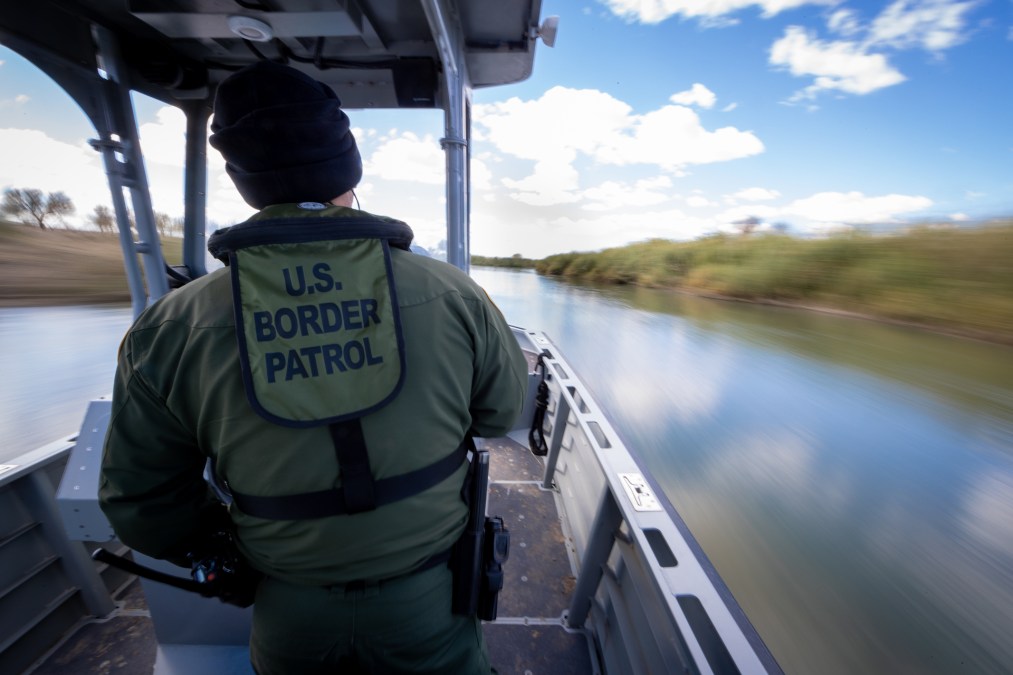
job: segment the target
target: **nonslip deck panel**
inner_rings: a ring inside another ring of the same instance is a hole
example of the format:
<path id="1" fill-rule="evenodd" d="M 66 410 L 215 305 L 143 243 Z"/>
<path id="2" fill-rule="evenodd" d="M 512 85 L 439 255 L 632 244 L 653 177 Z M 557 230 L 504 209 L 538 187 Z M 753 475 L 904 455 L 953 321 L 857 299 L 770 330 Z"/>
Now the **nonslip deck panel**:
<path id="1" fill-rule="evenodd" d="M 484 442 L 491 458 L 490 487 L 488 514 L 502 516 L 511 535 L 510 555 L 505 567 L 505 584 L 499 598 L 498 616 L 501 622 L 484 624 L 483 629 L 492 662 L 501 675 L 549 674 L 556 675 L 584 675 L 593 672 L 588 635 L 581 631 L 567 631 L 562 624 L 562 613 L 568 608 L 575 583 L 567 550 L 568 543 L 562 530 L 553 493 L 540 488 L 543 471 L 542 463 L 524 447 L 507 438 Z M 538 623 L 521 623 L 526 619 L 535 619 Z"/>
<path id="2" fill-rule="evenodd" d="M 504 566 L 505 574 L 504 588 L 499 597 L 499 617 L 512 617 L 561 618 L 563 613 L 569 606 L 571 593 L 575 584 L 566 550 L 565 542 L 556 513 L 553 495 L 530 484 L 499 484 L 490 485 L 489 514 L 502 516 L 510 533 L 510 558 Z"/>
<path id="3" fill-rule="evenodd" d="M 542 462 L 531 454 L 528 449 L 508 438 L 496 438 L 492 439 L 481 439 L 482 446 L 490 452 L 490 482 L 523 481 L 542 483 L 544 468 Z"/>
<path id="4" fill-rule="evenodd" d="M 63 644 L 39 667 L 33 671 L 31 675 L 105 675 L 109 673 L 120 675 L 151 675 L 158 647 L 151 619 L 145 616 L 116 616 L 106 621 L 85 624 L 68 640 Z"/>
<path id="5" fill-rule="evenodd" d="M 484 632 L 492 664 L 500 675 L 586 675 L 593 673 L 587 637 L 583 632 L 567 632 L 562 626 L 493 624 L 484 624 Z"/>
<path id="6" fill-rule="evenodd" d="M 482 624 L 492 663 L 500 674 L 550 673 L 562 675 L 594 673 L 589 638 L 585 632 L 565 630 L 561 618 L 570 601 L 574 580 L 553 493 L 540 488 L 543 464 L 523 446 L 507 438 L 482 440 L 491 457 L 488 515 L 501 515 L 511 533 L 511 554 L 505 566 L 506 582 L 499 599 L 499 623 Z M 152 673 L 158 659 L 158 672 L 175 675 L 193 675 L 189 668 L 177 668 L 178 654 L 160 653 L 151 618 L 142 615 L 147 606 L 140 583 L 136 580 L 117 595 L 118 615 L 83 625 L 31 673 L 35 675 L 118 673 L 127 675 Z"/>

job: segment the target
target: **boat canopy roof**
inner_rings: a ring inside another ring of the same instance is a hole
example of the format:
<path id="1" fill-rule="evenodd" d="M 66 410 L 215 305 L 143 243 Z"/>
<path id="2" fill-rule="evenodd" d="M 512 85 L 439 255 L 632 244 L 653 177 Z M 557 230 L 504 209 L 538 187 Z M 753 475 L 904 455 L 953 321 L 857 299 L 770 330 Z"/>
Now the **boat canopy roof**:
<path id="1" fill-rule="evenodd" d="M 497 0 L 493 2 L 427 3 L 399 0 L 36 0 L 6 4 L 0 15 L 0 36 L 5 44 L 53 74 L 53 68 L 103 69 L 95 47 L 94 26 L 101 26 L 114 36 L 132 89 L 176 106 L 191 100 L 212 101 L 217 84 L 235 70 L 264 58 L 285 62 L 330 85 L 348 108 L 446 108 L 441 38 L 434 37 L 434 10 L 443 14 L 438 20 L 454 24 L 461 38 L 463 69 L 472 89 L 521 81 L 531 75 L 541 0 Z"/>

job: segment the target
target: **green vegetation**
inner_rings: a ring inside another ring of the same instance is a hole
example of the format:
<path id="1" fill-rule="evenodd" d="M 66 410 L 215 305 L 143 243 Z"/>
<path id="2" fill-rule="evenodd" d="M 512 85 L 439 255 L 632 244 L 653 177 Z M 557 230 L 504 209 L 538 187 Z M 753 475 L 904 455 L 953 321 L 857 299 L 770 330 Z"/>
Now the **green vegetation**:
<path id="1" fill-rule="evenodd" d="M 921 227 L 902 235 L 882 236 L 857 233 L 805 240 L 778 234 L 743 236 L 718 235 L 691 242 L 655 240 L 595 253 L 573 253 L 551 256 L 536 263 L 537 272 L 580 281 L 672 288 L 751 301 L 787 303 L 848 311 L 919 324 L 1013 344 L 1013 222 L 1007 221 L 993 226 L 969 229 Z"/>
<path id="2" fill-rule="evenodd" d="M 524 258 L 519 254 L 515 254 L 511 257 L 489 257 L 472 255 L 470 260 L 472 265 L 477 266 L 497 267 L 519 269 L 530 269 L 536 267 L 536 261 L 532 259 Z"/>
<path id="3" fill-rule="evenodd" d="M 70 230 L 42 229 L 25 224 L 0 221 L 0 305 L 19 306 L 74 304 L 128 303 L 130 299 L 126 281 L 119 240 L 116 234 Z M 179 264 L 181 259 L 181 239 L 169 238 L 163 241 L 163 252 L 169 264 Z"/>
<path id="4" fill-rule="evenodd" d="M 994 226 L 970 229 L 919 228 L 901 236 L 841 235 L 825 239 L 803 240 L 781 235 L 715 236 L 691 242 L 656 240 L 594 253 L 568 253 L 533 262 L 518 255 L 507 258 L 472 257 L 472 264 L 516 268 L 535 267 L 539 273 L 584 282 L 643 285 L 760 302 L 774 302 L 855 312 L 1013 344 L 1013 221 Z M 111 233 L 42 229 L 36 226 L 0 221 L 0 305 L 129 303 L 118 237 Z M 163 250 L 169 264 L 180 264 L 181 240 L 170 237 L 163 240 Z"/>

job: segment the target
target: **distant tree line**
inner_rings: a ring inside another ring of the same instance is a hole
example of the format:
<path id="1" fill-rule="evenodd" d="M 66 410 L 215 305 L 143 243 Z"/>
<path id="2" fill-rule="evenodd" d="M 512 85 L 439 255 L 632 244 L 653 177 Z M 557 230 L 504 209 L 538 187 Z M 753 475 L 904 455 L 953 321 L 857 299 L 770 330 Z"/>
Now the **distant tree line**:
<path id="1" fill-rule="evenodd" d="M 0 213 L 18 219 L 25 223 L 38 225 L 43 230 L 50 229 L 54 221 L 63 222 L 64 217 L 75 213 L 76 209 L 71 199 L 62 191 L 45 193 L 41 190 L 33 188 L 9 188 L 4 191 L 3 201 L 0 205 Z M 111 233 L 116 231 L 116 218 L 112 209 L 104 205 L 97 205 L 88 217 L 88 221 L 97 228 L 99 232 Z M 163 237 L 182 234 L 183 218 L 173 218 L 167 214 L 155 211 L 154 216 L 157 232 Z M 132 230 L 136 230 L 132 213 L 129 217 Z"/>
<path id="2" fill-rule="evenodd" d="M 509 257 L 490 257 L 474 255 L 471 256 L 471 264 L 477 266 L 482 266 L 512 268 L 534 268 L 536 264 L 535 260 L 522 257 L 519 253 Z"/>

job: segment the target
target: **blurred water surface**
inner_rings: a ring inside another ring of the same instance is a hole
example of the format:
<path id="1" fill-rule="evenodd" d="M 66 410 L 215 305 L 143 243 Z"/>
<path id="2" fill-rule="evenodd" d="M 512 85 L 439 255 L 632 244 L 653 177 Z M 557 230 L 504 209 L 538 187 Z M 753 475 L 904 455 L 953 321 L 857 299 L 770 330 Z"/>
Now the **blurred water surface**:
<path id="1" fill-rule="evenodd" d="M 476 268 L 473 272 L 512 323 L 548 332 L 595 395 L 628 446 L 643 460 L 703 547 L 783 667 L 790 673 L 1011 673 L 1013 665 L 1013 349 L 882 324 L 802 311 L 711 300 L 641 288 L 572 286 L 529 274 Z"/>
<path id="2" fill-rule="evenodd" d="M 787 673 L 1008 673 L 1013 671 L 1013 470 L 1013 349 L 896 327 L 800 311 L 707 300 L 648 289 L 575 287 L 522 272 L 478 268 L 473 271 L 511 323 L 548 332 L 594 393 L 628 446 L 639 456 L 678 509 Z M 87 308 L 0 309 L 0 361 L 5 377 L 0 388 L 0 462 L 77 430 L 88 399 L 111 392 L 116 347 L 130 320 L 129 309 Z"/>
<path id="3" fill-rule="evenodd" d="M 117 348 L 132 319 L 130 307 L 52 307 L 0 308 L 0 414 L 0 463 L 78 431 L 89 400 L 112 393 Z"/>

